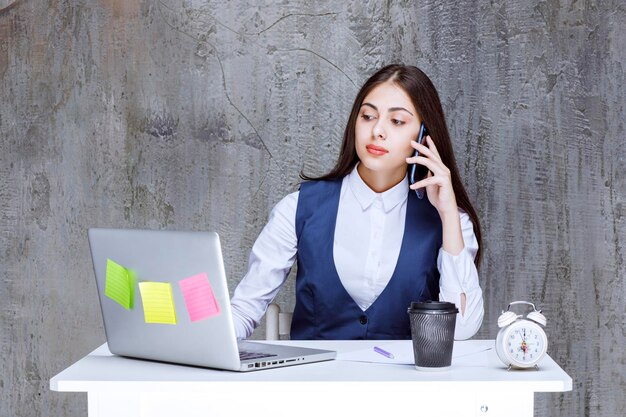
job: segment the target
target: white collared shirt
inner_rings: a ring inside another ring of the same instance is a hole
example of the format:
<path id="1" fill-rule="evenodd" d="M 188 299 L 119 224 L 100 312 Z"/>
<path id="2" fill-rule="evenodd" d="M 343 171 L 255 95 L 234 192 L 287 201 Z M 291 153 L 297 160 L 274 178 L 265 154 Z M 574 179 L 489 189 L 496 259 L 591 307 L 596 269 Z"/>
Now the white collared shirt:
<path id="1" fill-rule="evenodd" d="M 348 293 L 362 310 L 366 310 L 384 290 L 394 271 L 399 255 L 404 231 L 408 192 L 408 183 L 406 179 L 383 193 L 376 193 L 367 186 L 358 173 L 357 166 L 342 181 L 335 231 L 333 253 L 336 268 L 342 284 Z M 268 306 L 286 279 L 296 258 L 297 244 L 295 221 L 299 192 L 295 192 L 283 198 L 274 208 L 270 214 L 268 222 L 254 244 L 250 255 L 248 272 L 237 287 L 231 302 L 237 338 L 248 338 L 260 321 Z M 464 248 L 458 255 L 454 256 L 440 248 L 436 265 L 440 273 L 440 300 L 452 302 L 460 308 L 460 293 L 467 295 L 465 313 L 457 315 L 455 339 L 460 340 L 473 336 L 480 327 L 484 315 L 482 294 L 474 261 L 478 245 L 469 216 L 459 209 Z"/>

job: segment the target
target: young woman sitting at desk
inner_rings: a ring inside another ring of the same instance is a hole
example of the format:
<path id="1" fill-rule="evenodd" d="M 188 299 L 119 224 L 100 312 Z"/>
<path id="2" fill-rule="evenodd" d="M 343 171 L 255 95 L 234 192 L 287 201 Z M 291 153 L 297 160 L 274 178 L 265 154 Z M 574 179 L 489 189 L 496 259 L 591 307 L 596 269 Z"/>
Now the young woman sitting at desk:
<path id="1" fill-rule="evenodd" d="M 249 337 L 284 282 L 297 258 L 296 299 L 291 331 L 291 339 L 409 339 L 411 335 L 407 309 L 412 301 L 443 300 L 455 303 L 459 309 L 455 334 L 455 339 L 467 339 L 477 332 L 483 320 L 483 300 L 477 272 L 480 256 L 481 236 L 479 222 L 459 176 L 446 123 L 438 94 L 430 79 L 415 66 L 390 65 L 381 69 L 367 80 L 356 97 L 347 125 L 338 161 L 330 173 L 318 178 L 305 177 L 299 191 L 286 196 L 276 205 L 252 249 L 248 272 L 236 289 L 231 303 L 237 338 Z M 428 168 L 428 175 L 410 186 L 409 179 L 412 163 Z M 423 145 L 416 142 L 422 122 L 429 132 Z M 427 198 L 417 198 L 417 189 L 426 190 Z M 413 156 L 416 149 L 420 156 Z"/>

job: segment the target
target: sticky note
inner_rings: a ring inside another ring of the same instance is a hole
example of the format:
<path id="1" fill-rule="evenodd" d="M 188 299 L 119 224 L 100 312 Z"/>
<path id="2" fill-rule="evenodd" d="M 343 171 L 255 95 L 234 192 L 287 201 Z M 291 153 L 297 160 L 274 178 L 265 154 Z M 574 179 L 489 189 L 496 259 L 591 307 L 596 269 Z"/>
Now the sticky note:
<path id="1" fill-rule="evenodd" d="M 145 320 L 146 323 L 176 324 L 176 314 L 175 310 L 171 284 L 167 282 L 139 282 L 139 289 L 141 294 Z"/>
<path id="2" fill-rule="evenodd" d="M 105 282 L 105 295 L 118 303 L 128 310 L 133 308 L 134 304 L 134 299 L 135 277 L 133 272 L 118 264 L 110 259 L 107 259 Z"/>
<path id="3" fill-rule="evenodd" d="M 194 322 L 215 316 L 220 313 L 220 309 L 213 292 L 210 282 L 206 273 L 201 273 L 179 281 L 179 285 L 182 291 L 191 321 Z"/>

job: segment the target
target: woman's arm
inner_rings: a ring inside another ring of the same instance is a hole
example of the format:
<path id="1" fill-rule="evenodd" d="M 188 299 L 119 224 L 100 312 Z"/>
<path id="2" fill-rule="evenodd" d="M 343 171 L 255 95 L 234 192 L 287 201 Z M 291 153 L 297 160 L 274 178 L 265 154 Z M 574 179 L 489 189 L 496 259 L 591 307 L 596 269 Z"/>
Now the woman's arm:
<path id="1" fill-rule="evenodd" d="M 270 214 L 268 222 L 253 245 L 249 259 L 248 271 L 237 287 L 231 300 L 233 319 L 237 338 L 241 339 L 249 337 L 258 325 L 269 304 L 276 295 L 285 281 L 296 258 L 297 246 L 297 239 L 295 229 L 295 217 L 299 192 L 295 192 L 283 198 L 274 208 Z"/>
<path id="2" fill-rule="evenodd" d="M 410 186 L 411 190 L 425 186 L 430 203 L 437 209 L 442 222 L 443 242 L 438 259 L 438 266 L 440 273 L 440 299 L 452 302 L 460 308 L 455 331 L 455 339 L 466 339 L 473 336 L 478 330 L 482 322 L 484 311 L 482 293 L 478 281 L 478 276 L 474 261 L 477 252 L 478 246 L 471 221 L 466 213 L 459 214 L 449 169 L 443 163 L 432 139 L 428 135 L 427 140 L 428 147 L 413 141 L 412 146 L 419 151 L 422 156 L 407 158 L 407 163 L 417 163 L 429 168 L 428 177 Z"/>
<path id="3" fill-rule="evenodd" d="M 453 256 L 458 256 L 465 247 L 461 228 L 461 224 L 458 209 L 456 209 L 451 213 L 441 213 L 443 242 L 442 249 L 449 254 Z M 462 315 L 464 315 L 466 306 L 466 294 L 461 292 L 458 306 Z"/>
<path id="4" fill-rule="evenodd" d="M 455 339 L 462 340 L 472 337 L 480 328 L 484 314 L 482 291 L 479 284 L 478 274 L 474 261 L 478 249 L 478 245 L 470 218 L 465 212 L 459 210 L 458 218 L 462 232 L 463 247 L 459 253 L 455 255 L 448 252 L 444 245 L 440 250 L 437 262 L 440 275 L 440 300 L 452 302 L 458 306 L 462 306 L 461 311 L 457 316 L 457 321 L 455 331 Z"/>

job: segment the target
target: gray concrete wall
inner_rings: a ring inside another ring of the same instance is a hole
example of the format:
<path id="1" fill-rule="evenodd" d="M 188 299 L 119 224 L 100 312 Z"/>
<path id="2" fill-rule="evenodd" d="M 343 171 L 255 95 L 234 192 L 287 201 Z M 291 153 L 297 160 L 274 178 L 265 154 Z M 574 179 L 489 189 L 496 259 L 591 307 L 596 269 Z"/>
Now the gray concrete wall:
<path id="1" fill-rule="evenodd" d="M 320 175 L 333 165 L 351 104 L 360 84 L 381 65 L 398 61 L 419 66 L 431 76 L 442 98 L 463 179 L 484 223 L 484 259 L 481 277 L 486 303 L 486 317 L 478 338 L 495 338 L 497 316 L 510 300 L 535 300 L 547 315 L 551 355 L 574 379 L 573 393 L 537 396 L 536 416 L 618 416 L 626 409 L 624 372 L 626 161 L 624 66 L 626 59 L 625 5 L 623 1 L 350 1 L 287 1 L 264 5 L 253 2 L 104 0 L 98 1 L 20 0 L 0 2 L 0 8 L 0 111 L 0 416 L 78 416 L 86 414 L 86 395 L 49 392 L 48 379 L 105 341 L 86 237 L 88 226 L 215 230 L 221 234 L 229 283 L 233 288 L 245 273 L 248 253 L 275 202 L 297 188 L 299 171 Z M 293 278 L 278 297 L 284 307 L 293 306 Z"/>

